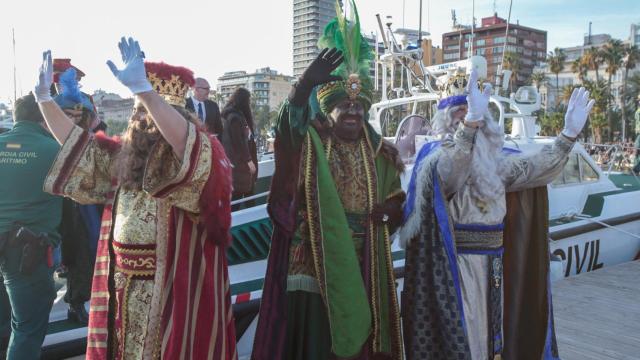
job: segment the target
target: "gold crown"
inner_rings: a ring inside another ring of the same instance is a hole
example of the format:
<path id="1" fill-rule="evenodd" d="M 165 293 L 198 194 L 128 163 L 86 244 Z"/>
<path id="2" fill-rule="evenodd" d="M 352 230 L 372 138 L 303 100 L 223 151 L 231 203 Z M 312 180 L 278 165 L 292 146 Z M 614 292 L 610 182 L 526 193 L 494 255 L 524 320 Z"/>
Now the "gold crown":
<path id="1" fill-rule="evenodd" d="M 445 91 L 447 94 L 447 96 L 461 95 L 465 93 L 468 79 L 465 73 L 458 71 L 457 73 L 450 76 L 446 85 Z"/>
<path id="2" fill-rule="evenodd" d="M 180 80 L 180 77 L 173 74 L 169 80 L 162 79 L 154 73 L 148 73 L 147 76 L 154 90 L 159 94 L 170 104 L 184 107 L 186 103 L 186 95 L 189 88 L 184 82 Z"/>
<path id="3" fill-rule="evenodd" d="M 145 67 L 148 79 L 154 90 L 166 100 L 169 104 L 184 107 L 186 103 L 186 95 L 189 89 L 195 82 L 192 71 L 183 67 L 174 66 L 163 63 L 154 63 L 146 62 Z"/>

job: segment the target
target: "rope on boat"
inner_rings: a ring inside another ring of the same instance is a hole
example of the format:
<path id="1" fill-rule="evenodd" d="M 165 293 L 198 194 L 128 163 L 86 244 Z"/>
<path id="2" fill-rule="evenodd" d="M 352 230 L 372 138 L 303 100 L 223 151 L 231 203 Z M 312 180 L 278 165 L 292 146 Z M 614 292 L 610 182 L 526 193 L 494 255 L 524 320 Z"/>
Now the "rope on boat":
<path id="1" fill-rule="evenodd" d="M 507 49 L 509 34 L 509 27 L 511 16 L 511 15 L 513 0 L 510 0 L 510 2 L 508 16 L 505 33 L 505 41 L 503 45 L 503 49 L 501 61 L 500 65 L 500 69 L 503 69 L 506 50 Z M 517 74 L 513 74 L 511 75 L 516 75 L 517 77 Z"/>
<path id="2" fill-rule="evenodd" d="M 614 226 L 610 225 L 606 223 L 592 218 L 591 216 L 583 214 L 573 214 L 566 216 L 569 218 L 577 218 L 601 225 L 601 226 L 620 232 L 633 237 L 640 240 L 640 235 L 632 233 Z"/>

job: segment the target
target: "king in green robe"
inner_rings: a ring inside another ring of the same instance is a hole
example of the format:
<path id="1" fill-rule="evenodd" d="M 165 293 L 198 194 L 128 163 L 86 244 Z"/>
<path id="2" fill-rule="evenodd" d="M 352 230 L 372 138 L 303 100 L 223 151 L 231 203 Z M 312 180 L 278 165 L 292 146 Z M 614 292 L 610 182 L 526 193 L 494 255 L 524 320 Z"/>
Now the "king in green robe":
<path id="1" fill-rule="evenodd" d="M 360 35 L 357 12 L 353 3 L 354 17 L 347 21 L 338 6 L 338 17 L 328 25 L 319 45 L 324 48 L 307 69 L 292 90 L 279 115 L 275 144 L 276 169 L 274 174 L 268 208 L 274 229 L 252 359 L 402 359 L 400 321 L 390 247 L 390 237 L 401 220 L 404 197 L 399 178 L 403 165 L 394 146 L 385 142 L 365 121 L 371 102 L 371 80 L 368 74 L 371 51 Z"/>

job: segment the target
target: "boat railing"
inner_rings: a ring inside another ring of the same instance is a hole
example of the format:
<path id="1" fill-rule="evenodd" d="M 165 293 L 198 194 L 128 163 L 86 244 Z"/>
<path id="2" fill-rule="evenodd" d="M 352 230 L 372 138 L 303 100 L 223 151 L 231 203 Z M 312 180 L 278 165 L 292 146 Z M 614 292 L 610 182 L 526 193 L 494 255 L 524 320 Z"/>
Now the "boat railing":
<path id="1" fill-rule="evenodd" d="M 231 202 L 231 205 L 235 205 L 240 204 L 258 199 L 269 196 L 267 195 L 271 192 L 267 191 L 261 193 L 242 198 L 243 199 L 238 199 Z"/>

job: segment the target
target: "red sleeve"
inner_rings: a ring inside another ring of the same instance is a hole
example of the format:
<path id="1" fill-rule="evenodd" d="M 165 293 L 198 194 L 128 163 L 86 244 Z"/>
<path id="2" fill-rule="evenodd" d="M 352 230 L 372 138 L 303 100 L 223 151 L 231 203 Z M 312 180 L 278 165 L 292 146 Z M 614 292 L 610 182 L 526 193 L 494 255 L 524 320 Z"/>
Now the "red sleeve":
<path id="1" fill-rule="evenodd" d="M 232 185 L 231 164 L 228 159 L 222 146 L 215 136 L 209 134 L 208 138 L 211 143 L 212 155 L 212 162 L 210 175 L 202 191 L 200 199 L 201 219 L 200 223 L 204 226 L 208 234 L 208 238 L 226 246 L 230 245 L 231 241 L 230 229 L 231 225 L 231 199 Z"/>

